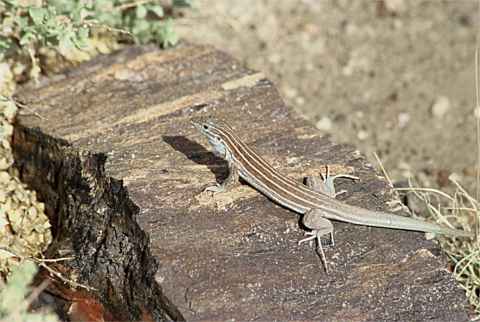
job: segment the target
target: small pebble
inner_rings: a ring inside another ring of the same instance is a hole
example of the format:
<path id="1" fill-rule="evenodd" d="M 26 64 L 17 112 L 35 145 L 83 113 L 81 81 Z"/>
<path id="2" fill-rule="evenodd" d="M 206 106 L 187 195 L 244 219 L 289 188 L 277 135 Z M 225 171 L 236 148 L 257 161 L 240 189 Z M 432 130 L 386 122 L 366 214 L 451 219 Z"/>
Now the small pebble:
<path id="1" fill-rule="evenodd" d="M 287 98 L 293 98 L 297 96 L 298 95 L 298 91 L 294 88 L 290 87 L 285 87 L 283 90 L 284 93 Z"/>
<path id="2" fill-rule="evenodd" d="M 295 103 L 298 105 L 304 105 L 305 103 L 305 99 L 303 97 L 299 96 L 295 98 Z"/>
<path id="3" fill-rule="evenodd" d="M 282 56 L 280 54 L 276 53 L 273 54 L 269 56 L 268 57 L 268 61 L 273 64 L 279 64 L 282 60 Z"/>
<path id="4" fill-rule="evenodd" d="M 475 118 L 479 119 L 480 117 L 480 107 L 476 107 L 474 111 L 474 114 Z"/>
<path id="5" fill-rule="evenodd" d="M 409 123 L 410 119 L 410 114 L 405 112 L 403 112 L 398 115 L 398 127 L 402 129 L 403 128 Z"/>
<path id="6" fill-rule="evenodd" d="M 364 118 L 364 112 L 360 111 L 356 111 L 355 113 L 355 117 L 358 118 Z"/>
<path id="7" fill-rule="evenodd" d="M 333 124 L 330 118 L 326 116 L 323 116 L 316 124 L 316 128 L 320 130 L 325 131 L 327 132 L 331 130 L 333 126 Z"/>
<path id="8" fill-rule="evenodd" d="M 439 96 L 433 104 L 432 107 L 432 112 L 433 116 L 439 118 L 443 118 L 449 110 L 451 106 L 450 102 L 448 98 L 444 96 Z"/>
<path id="9" fill-rule="evenodd" d="M 384 0 L 383 2 L 386 10 L 391 14 L 397 14 L 402 12 L 406 10 L 406 5 L 405 0 Z"/>
<path id="10" fill-rule="evenodd" d="M 363 141 L 363 140 L 367 139 L 369 135 L 367 131 L 361 130 L 357 133 L 357 135 L 358 139 Z"/>

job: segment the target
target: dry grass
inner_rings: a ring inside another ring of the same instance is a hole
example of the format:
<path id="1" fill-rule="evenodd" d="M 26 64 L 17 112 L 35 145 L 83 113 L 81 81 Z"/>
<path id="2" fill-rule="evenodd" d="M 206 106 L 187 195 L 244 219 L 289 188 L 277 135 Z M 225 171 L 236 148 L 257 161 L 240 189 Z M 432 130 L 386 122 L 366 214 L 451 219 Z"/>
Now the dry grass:
<path id="1" fill-rule="evenodd" d="M 453 271 L 454 276 L 466 293 L 467 297 L 475 312 L 480 315 L 480 249 L 478 233 L 479 231 L 480 205 L 478 197 L 474 198 L 454 179 L 454 175 L 450 175 L 449 179 L 455 186 L 455 192 L 451 195 L 445 192 L 432 188 L 415 188 L 411 181 L 409 183 L 409 188 L 398 188 L 394 190 L 397 192 L 401 191 L 414 194 L 408 198 L 416 198 L 422 202 L 426 209 L 425 217 L 442 225 L 452 228 L 472 232 L 472 238 L 456 238 L 438 235 L 438 240 L 442 249 L 450 258 L 454 264 Z M 391 187 L 394 186 L 379 157 L 375 154 L 374 156 Z M 480 126 L 477 125 L 478 137 L 479 161 L 480 159 Z M 477 196 L 480 186 L 477 182 Z M 477 172 L 480 173 L 480 160 Z M 479 316 L 471 321 L 480 320 Z"/>
<path id="2" fill-rule="evenodd" d="M 451 195 L 435 189 L 425 188 L 410 188 L 398 189 L 412 192 L 415 196 L 423 202 L 426 207 L 429 217 L 443 225 L 468 231 L 472 231 L 474 238 L 453 238 L 445 236 L 439 236 L 438 240 L 442 249 L 450 258 L 454 264 L 453 273 L 456 279 L 464 290 L 469 301 L 478 315 L 480 312 L 480 250 L 478 236 L 478 226 L 480 212 L 478 200 L 470 195 L 457 181 L 450 177 L 450 181 L 456 186 L 455 192 Z"/>
<path id="3" fill-rule="evenodd" d="M 439 236 L 438 240 L 442 249 L 450 258 L 454 264 L 453 271 L 454 276 L 466 293 L 466 295 L 476 314 L 480 314 L 480 252 L 479 235 L 480 211 L 479 207 L 480 193 L 480 106 L 479 71 L 480 24 L 478 26 L 475 53 L 475 106 L 473 111 L 476 121 L 477 158 L 476 185 L 475 197 L 464 189 L 451 175 L 449 179 L 455 187 L 454 193 L 450 195 L 442 191 L 429 188 L 413 188 L 411 183 L 410 188 L 396 189 L 412 192 L 416 198 L 422 201 L 426 208 L 429 217 L 440 224 L 472 232 L 473 238 L 452 238 L 445 236 Z M 477 18 L 480 22 L 480 0 L 478 0 L 478 9 Z M 480 321 L 479 315 L 471 321 Z"/>

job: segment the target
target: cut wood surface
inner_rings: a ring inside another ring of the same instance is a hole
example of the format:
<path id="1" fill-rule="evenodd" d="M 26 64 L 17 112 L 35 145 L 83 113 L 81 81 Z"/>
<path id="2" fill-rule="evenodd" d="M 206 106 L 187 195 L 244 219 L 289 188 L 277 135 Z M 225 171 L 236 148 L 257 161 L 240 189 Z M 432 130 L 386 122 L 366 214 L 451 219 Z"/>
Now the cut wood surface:
<path id="1" fill-rule="evenodd" d="M 150 47 L 130 48 L 108 56 L 100 57 L 64 74 L 21 89 L 16 97 L 36 113 L 19 117 L 15 140 L 17 161 L 26 179 L 50 205 L 51 217 L 60 206 L 53 204 L 78 198 L 77 206 L 82 204 L 82 196 L 75 196 L 75 190 L 60 194 L 56 200 L 48 200 L 49 191 L 59 188 L 43 182 L 41 167 L 47 168 L 50 161 L 27 163 L 35 141 L 32 137 L 46 135 L 62 140 L 63 147 L 91 155 L 105 155 L 105 171 L 97 174 L 115 180 L 116 184 L 106 185 L 89 201 L 107 209 L 117 206 L 117 216 L 123 216 L 125 206 L 149 238 L 144 256 L 153 256 L 160 265 L 154 277 L 166 298 L 188 320 L 275 320 L 370 321 L 467 321 L 464 294 L 455 283 L 437 246 L 426 240 L 423 233 L 367 227 L 335 222 L 335 247 L 325 250 L 331 273 L 327 276 L 312 246 L 296 243 L 305 236 L 298 214 L 276 205 L 246 184 L 240 185 L 230 192 L 214 195 L 202 191 L 206 187 L 227 177 L 227 164 L 211 153 L 206 141 L 189 123 L 192 117 L 212 115 L 228 122 L 244 140 L 282 172 L 300 180 L 303 176 L 321 173 L 329 164 L 333 173 L 349 173 L 360 177 L 360 181 L 338 180 L 339 188 L 349 192 L 338 197 L 348 203 L 374 210 L 388 210 L 387 205 L 392 200 L 391 191 L 362 155 L 349 146 L 332 143 L 284 104 L 276 88 L 262 73 L 250 70 L 228 55 L 209 46 L 184 44 L 174 49 L 163 51 Z M 84 160 L 78 166 L 82 176 L 92 164 Z M 139 269 L 139 259 L 154 265 L 144 258 L 133 257 L 130 265 Z M 61 219 L 57 213 L 56 221 L 68 220 L 68 207 L 64 207 Z M 88 252 L 84 249 L 77 261 L 88 260 Z M 49 159 L 47 143 L 42 148 L 44 158 Z M 121 233 L 127 236 L 141 234 L 140 230 Z M 86 180 L 93 187 L 103 180 Z M 98 211 L 99 222 L 106 212 Z M 84 282 L 90 279 L 80 274 Z"/>

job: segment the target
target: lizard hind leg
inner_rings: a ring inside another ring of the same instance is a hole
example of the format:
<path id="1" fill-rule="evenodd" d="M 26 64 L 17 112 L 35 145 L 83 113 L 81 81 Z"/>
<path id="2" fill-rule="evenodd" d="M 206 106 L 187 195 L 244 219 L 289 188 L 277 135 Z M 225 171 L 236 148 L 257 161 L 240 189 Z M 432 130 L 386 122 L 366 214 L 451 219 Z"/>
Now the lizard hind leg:
<path id="1" fill-rule="evenodd" d="M 321 210 L 317 209 L 313 209 L 304 214 L 303 221 L 304 225 L 313 231 L 304 233 L 310 236 L 299 241 L 299 244 L 316 239 L 317 243 L 317 252 L 319 255 L 327 273 L 328 273 L 328 268 L 325 255 L 323 248 L 321 237 L 328 234 L 330 235 L 330 240 L 331 246 L 334 246 L 333 225 L 330 220 L 323 217 Z"/>

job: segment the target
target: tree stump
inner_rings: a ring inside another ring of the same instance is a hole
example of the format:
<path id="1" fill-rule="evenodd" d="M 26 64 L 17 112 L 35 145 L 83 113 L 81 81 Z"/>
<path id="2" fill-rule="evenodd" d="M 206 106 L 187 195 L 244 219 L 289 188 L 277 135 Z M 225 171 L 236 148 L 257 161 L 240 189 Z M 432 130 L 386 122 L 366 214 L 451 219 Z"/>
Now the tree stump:
<path id="1" fill-rule="evenodd" d="M 334 321 L 467 321 L 464 294 L 456 285 L 437 246 L 424 238 L 422 233 L 360 226 L 334 222 L 336 246 L 325 251 L 331 272 L 326 274 L 312 246 L 296 243 L 304 236 L 299 215 L 275 204 L 244 183 L 230 192 L 213 196 L 202 191 L 205 187 L 227 176 L 227 163 L 212 154 L 205 140 L 189 123 L 192 117 L 213 115 L 228 122 L 244 140 L 282 172 L 299 180 L 304 176 L 321 173 L 328 164 L 333 172 L 347 172 L 360 176 L 360 181 L 339 180 L 339 188 L 349 191 L 338 198 L 348 203 L 374 210 L 385 210 L 392 197 L 389 187 L 360 154 L 349 146 L 332 143 L 285 105 L 274 85 L 261 73 L 250 70 L 228 55 L 209 46 L 183 44 L 174 49 L 162 51 L 152 47 L 133 47 L 97 59 L 36 85 L 27 85 L 18 91 L 17 98 L 35 113 L 19 117 L 14 139 L 16 162 L 24 180 L 38 191 L 46 205 L 54 227 L 55 243 L 50 247 L 49 256 L 59 255 L 61 249 L 67 249 L 77 258 L 67 264 L 81 281 L 99 288 L 93 295 L 115 319 L 129 320 L 150 317 L 154 320 L 311 320 Z"/>

